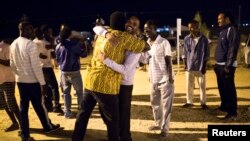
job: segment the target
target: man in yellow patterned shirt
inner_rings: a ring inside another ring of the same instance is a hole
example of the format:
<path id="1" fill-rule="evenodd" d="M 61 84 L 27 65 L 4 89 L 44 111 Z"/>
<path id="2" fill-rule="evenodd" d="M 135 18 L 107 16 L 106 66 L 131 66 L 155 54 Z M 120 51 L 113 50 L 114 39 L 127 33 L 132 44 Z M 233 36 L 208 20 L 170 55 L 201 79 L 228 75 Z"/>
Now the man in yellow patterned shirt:
<path id="1" fill-rule="evenodd" d="M 103 37 L 98 37 L 95 44 L 93 57 L 90 65 L 87 69 L 87 74 L 84 81 L 85 92 L 81 106 L 78 113 L 72 138 L 72 141 L 83 141 L 86 130 L 88 121 L 92 111 L 98 101 L 101 111 L 103 115 L 102 117 L 105 122 L 107 126 L 108 132 L 108 137 L 109 141 L 120 141 L 119 136 L 119 121 L 118 114 L 119 116 L 118 105 L 118 99 L 117 95 L 119 92 L 120 85 L 121 83 L 122 75 L 114 71 L 105 65 L 103 63 L 98 57 L 99 53 L 101 52 L 114 61 L 119 64 L 123 64 L 125 57 L 125 50 L 137 53 L 142 52 L 147 45 L 145 41 L 137 39 L 132 35 L 126 32 L 124 32 L 125 28 L 126 16 L 121 12 L 118 11 L 111 14 L 110 19 L 110 26 L 112 30 L 108 31 L 117 37 L 118 43 L 115 47 Z"/>

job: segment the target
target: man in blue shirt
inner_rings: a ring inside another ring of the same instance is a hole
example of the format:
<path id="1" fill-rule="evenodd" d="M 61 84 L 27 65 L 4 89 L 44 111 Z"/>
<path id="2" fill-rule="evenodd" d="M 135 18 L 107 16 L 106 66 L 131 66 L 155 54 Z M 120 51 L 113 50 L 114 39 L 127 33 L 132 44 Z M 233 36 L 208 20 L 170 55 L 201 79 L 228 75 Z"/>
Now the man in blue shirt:
<path id="1" fill-rule="evenodd" d="M 63 89 L 64 99 L 64 114 L 65 118 L 73 118 L 76 116 L 72 113 L 71 108 L 71 97 L 70 93 L 71 89 L 71 85 L 73 85 L 74 89 L 76 90 L 78 107 L 79 108 L 81 104 L 83 97 L 83 85 L 82 78 L 80 72 L 80 57 L 86 57 L 87 55 L 86 51 L 79 46 L 79 44 L 71 40 L 69 40 L 69 38 L 71 34 L 71 29 L 66 26 L 61 30 L 60 35 L 61 39 L 61 43 L 57 45 L 56 50 L 56 57 L 61 73 Z"/>
<path id="2" fill-rule="evenodd" d="M 189 22 L 188 27 L 190 31 L 190 34 L 185 37 L 184 42 L 183 51 L 183 55 L 182 57 L 185 64 L 186 72 L 186 96 L 187 102 L 182 106 L 185 108 L 192 107 L 193 105 L 194 83 L 195 77 L 197 77 L 200 89 L 200 98 L 201 108 L 204 110 L 209 108 L 206 105 L 206 90 L 205 81 L 206 65 L 209 58 L 209 54 L 208 39 L 200 32 L 199 25 L 198 21 L 192 20 L 194 21 Z"/>

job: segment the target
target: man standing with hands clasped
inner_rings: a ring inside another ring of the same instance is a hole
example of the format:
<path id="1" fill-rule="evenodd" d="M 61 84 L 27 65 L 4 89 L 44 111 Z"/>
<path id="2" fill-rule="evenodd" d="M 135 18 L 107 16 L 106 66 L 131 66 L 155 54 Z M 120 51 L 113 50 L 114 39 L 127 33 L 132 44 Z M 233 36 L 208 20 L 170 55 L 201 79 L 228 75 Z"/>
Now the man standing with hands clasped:
<path id="1" fill-rule="evenodd" d="M 209 58 L 209 54 L 208 39 L 200 32 L 199 25 L 198 21 L 193 20 L 189 22 L 188 26 L 190 33 L 190 34 L 186 36 L 184 40 L 183 53 L 182 57 L 185 64 L 186 72 L 186 102 L 183 106 L 183 108 L 188 108 L 193 106 L 193 101 L 194 87 L 195 77 L 197 77 L 200 90 L 200 98 L 201 108 L 204 110 L 208 109 L 207 105 L 206 104 L 206 88 L 205 83 L 206 83 L 205 79 L 206 67 L 207 62 Z"/>

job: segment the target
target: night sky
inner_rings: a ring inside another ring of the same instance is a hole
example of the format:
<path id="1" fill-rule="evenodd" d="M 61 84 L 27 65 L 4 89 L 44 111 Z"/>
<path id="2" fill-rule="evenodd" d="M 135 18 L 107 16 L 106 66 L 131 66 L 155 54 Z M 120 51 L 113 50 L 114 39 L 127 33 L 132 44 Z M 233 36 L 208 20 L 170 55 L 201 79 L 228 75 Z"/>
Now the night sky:
<path id="1" fill-rule="evenodd" d="M 231 11 L 234 15 L 238 23 L 239 5 L 241 5 L 241 23 L 250 23 L 250 0 L 166 0 L 164 1 L 154 0 L 126 1 L 122 0 L 112 1 L 102 0 L 98 1 L 92 0 L 49 0 L 17 1 L 9 0 L 4 2 L 6 4 L 1 3 L 0 14 L 0 33 L 9 36 L 18 36 L 17 25 L 23 14 L 27 15 L 35 27 L 38 27 L 45 23 L 53 27 L 56 35 L 57 32 L 61 23 L 67 23 L 74 29 L 80 31 L 92 31 L 93 23 L 98 16 L 102 17 L 108 25 L 109 19 L 109 15 L 116 10 L 126 12 L 128 16 L 135 15 L 141 19 L 141 27 L 143 27 L 144 22 L 149 19 L 155 19 L 162 25 L 166 25 L 175 26 L 176 22 L 176 18 L 182 18 L 183 25 L 186 25 L 194 16 L 197 11 L 200 11 L 204 22 L 210 27 L 212 24 L 217 25 L 217 15 L 222 10 Z"/>

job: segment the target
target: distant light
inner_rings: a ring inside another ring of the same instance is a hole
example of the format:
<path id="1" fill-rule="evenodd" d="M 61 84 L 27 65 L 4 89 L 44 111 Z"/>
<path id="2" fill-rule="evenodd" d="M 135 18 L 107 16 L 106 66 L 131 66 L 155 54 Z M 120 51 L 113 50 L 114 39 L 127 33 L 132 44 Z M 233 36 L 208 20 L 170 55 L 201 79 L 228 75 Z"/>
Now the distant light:
<path id="1" fill-rule="evenodd" d="M 210 25 L 213 27 L 214 27 L 214 25 Z"/>
<path id="2" fill-rule="evenodd" d="M 250 24 L 246 23 L 245 25 L 248 26 Z"/>
<path id="3" fill-rule="evenodd" d="M 89 36 L 88 38 L 87 36 L 87 40 L 90 40 Z"/>

